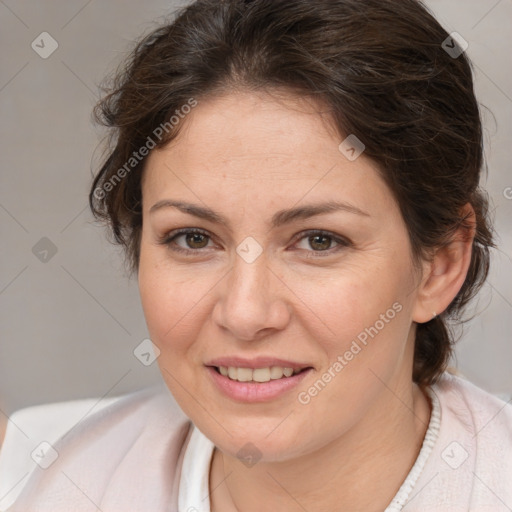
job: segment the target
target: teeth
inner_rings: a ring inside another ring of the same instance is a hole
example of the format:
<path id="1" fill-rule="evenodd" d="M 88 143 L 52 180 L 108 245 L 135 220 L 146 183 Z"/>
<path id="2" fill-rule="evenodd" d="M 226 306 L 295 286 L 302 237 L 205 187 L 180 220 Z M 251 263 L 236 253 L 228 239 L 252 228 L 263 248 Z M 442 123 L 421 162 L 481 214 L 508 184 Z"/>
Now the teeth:
<path id="1" fill-rule="evenodd" d="M 252 380 L 256 381 L 257 382 L 267 382 L 271 380 L 271 375 L 270 368 L 257 368 L 259 369 L 254 369 L 252 372 Z"/>
<path id="2" fill-rule="evenodd" d="M 293 369 L 291 368 L 283 368 L 283 373 L 285 377 L 289 377 L 292 376 L 293 372 Z"/>
<path id="3" fill-rule="evenodd" d="M 271 367 L 270 370 L 270 379 L 277 379 L 282 378 L 284 373 L 283 368 L 279 367 Z"/>
<path id="4" fill-rule="evenodd" d="M 256 369 L 237 367 L 228 367 L 220 366 L 218 368 L 221 374 L 221 375 L 229 377 L 227 378 L 241 382 L 256 382 L 263 383 L 272 380 L 280 379 L 284 377 L 289 377 L 300 372 L 300 369 L 294 370 L 293 368 L 285 367 L 281 367 L 273 366 L 275 367 L 256 368 Z"/>
<path id="5" fill-rule="evenodd" d="M 236 369 L 237 375 L 237 380 L 241 382 L 247 382 L 252 380 L 253 374 L 253 370 L 249 368 L 238 368 Z"/>

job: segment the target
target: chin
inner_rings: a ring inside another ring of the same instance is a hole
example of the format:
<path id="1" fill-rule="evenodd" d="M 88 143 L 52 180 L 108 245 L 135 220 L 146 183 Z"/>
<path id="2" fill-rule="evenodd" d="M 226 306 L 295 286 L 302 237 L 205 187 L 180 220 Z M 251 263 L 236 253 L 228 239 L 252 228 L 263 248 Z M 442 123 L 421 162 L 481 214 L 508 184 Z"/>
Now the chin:
<path id="1" fill-rule="evenodd" d="M 212 441 L 221 451 L 234 458 L 243 459 L 247 457 L 265 462 L 272 462 L 285 461 L 300 456 L 305 450 L 309 444 L 307 440 L 300 437 L 304 429 L 300 429 L 295 426 L 286 428 L 286 421 L 278 420 L 274 418 L 255 422 L 248 418 L 244 420 L 237 418 L 230 419 L 223 417 L 222 426 L 213 423 L 208 417 L 197 421 L 192 420 L 202 433 Z"/>

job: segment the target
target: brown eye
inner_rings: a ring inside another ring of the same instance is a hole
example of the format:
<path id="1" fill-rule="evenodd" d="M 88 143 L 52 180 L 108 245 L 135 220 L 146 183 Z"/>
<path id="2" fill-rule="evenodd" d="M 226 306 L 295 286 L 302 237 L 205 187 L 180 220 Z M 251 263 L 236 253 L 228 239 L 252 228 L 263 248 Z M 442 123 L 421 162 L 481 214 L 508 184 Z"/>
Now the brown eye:
<path id="1" fill-rule="evenodd" d="M 321 251 L 329 249 L 332 242 L 332 237 L 326 236 L 328 235 L 314 235 L 309 237 L 308 240 L 312 248 Z"/>
<path id="2" fill-rule="evenodd" d="M 198 254 L 207 247 L 210 237 L 207 233 L 197 229 L 183 229 L 171 232 L 160 239 L 159 239 L 158 243 L 167 247 L 172 251 L 179 252 L 186 254 L 191 254 L 195 253 Z M 177 240 L 184 238 L 184 246 L 177 243 Z"/>
<path id="3" fill-rule="evenodd" d="M 187 233 L 189 234 L 185 234 L 185 239 L 187 244 L 190 248 L 194 249 L 198 249 L 202 248 L 206 246 L 208 242 L 207 237 L 206 235 L 199 233 Z"/>
<path id="4" fill-rule="evenodd" d="M 299 248 L 308 252 L 308 257 L 319 257 L 328 256 L 345 248 L 350 246 L 351 242 L 341 237 L 329 232 L 314 230 L 309 230 L 311 231 L 304 232 L 299 235 L 299 242 L 306 240 L 306 247 Z M 333 244 L 338 246 L 333 248 Z"/>

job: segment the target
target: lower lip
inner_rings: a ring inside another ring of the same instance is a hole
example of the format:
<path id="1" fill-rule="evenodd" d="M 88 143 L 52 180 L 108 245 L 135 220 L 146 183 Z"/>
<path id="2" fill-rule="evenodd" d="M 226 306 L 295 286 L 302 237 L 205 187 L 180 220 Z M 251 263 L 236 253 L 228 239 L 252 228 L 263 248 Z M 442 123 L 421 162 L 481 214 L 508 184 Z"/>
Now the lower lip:
<path id="1" fill-rule="evenodd" d="M 207 370 L 217 387 L 226 395 L 230 398 L 238 401 L 250 403 L 259 402 L 264 402 L 281 396 L 295 387 L 309 374 L 312 369 L 310 368 L 303 371 L 290 377 L 285 377 L 268 381 L 263 383 L 251 382 L 241 382 L 230 379 L 222 375 L 213 367 L 206 367 Z"/>

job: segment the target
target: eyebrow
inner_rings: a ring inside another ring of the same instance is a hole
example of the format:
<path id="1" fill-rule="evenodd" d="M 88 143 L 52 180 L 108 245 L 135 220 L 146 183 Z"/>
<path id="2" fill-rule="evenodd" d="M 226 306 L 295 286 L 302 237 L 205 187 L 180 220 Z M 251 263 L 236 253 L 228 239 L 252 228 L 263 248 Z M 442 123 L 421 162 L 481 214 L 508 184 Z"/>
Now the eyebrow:
<path id="1" fill-rule="evenodd" d="M 299 220 L 306 219 L 318 215 L 341 211 L 363 216 L 370 217 L 368 213 L 348 203 L 333 201 L 323 203 L 307 205 L 278 211 L 273 216 L 271 220 L 271 226 L 274 228 Z M 175 208 L 185 213 L 217 224 L 221 224 L 231 229 L 231 223 L 222 215 L 209 208 L 186 202 L 165 199 L 157 202 L 150 209 L 150 213 L 165 208 Z"/>

